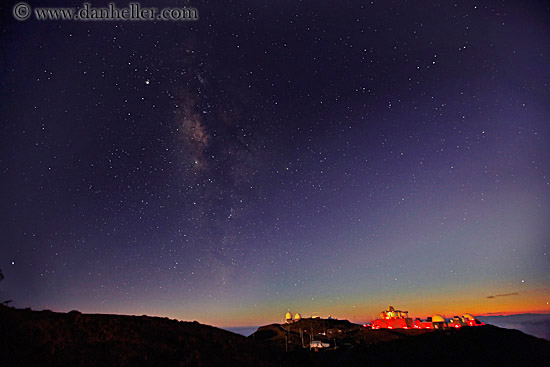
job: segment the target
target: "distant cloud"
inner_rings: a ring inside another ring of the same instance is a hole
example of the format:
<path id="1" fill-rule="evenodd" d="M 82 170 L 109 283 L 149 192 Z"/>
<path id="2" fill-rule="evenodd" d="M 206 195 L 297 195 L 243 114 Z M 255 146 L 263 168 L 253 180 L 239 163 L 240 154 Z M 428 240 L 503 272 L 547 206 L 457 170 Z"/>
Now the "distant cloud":
<path id="1" fill-rule="evenodd" d="M 514 293 L 509 293 L 493 295 L 488 296 L 485 298 L 492 299 L 498 297 L 514 296 L 519 295 L 519 292 L 512 292 Z"/>

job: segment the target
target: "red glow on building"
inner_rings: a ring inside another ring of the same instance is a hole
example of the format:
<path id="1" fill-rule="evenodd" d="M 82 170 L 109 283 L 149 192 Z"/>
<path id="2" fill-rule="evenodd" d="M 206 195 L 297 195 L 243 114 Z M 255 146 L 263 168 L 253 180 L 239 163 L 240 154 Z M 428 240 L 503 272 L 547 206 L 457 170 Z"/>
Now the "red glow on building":
<path id="1" fill-rule="evenodd" d="M 472 327 L 486 325 L 470 314 L 465 314 L 461 317 L 455 316 L 448 322 L 442 315 L 435 315 L 432 317 L 428 317 L 425 321 L 418 318 L 413 321 L 408 315 L 408 311 L 395 310 L 391 305 L 386 311 L 381 312 L 380 319 L 374 320 L 372 322 L 372 329 L 426 329 L 442 329 L 451 327 L 457 329 L 465 326 Z"/>

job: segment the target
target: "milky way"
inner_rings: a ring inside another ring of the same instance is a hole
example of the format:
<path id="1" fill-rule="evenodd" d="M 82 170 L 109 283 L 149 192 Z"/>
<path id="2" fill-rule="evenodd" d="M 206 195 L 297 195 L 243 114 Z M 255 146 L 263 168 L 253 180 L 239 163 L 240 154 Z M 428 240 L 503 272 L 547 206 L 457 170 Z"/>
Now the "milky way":
<path id="1" fill-rule="evenodd" d="M 201 13 L 198 21 L 131 22 L 15 21 L 8 10 L 1 15 L 0 58 L 1 198 L 0 301 L 12 299 L 15 306 L 51 310 L 160 315 L 221 325 L 256 325 L 279 320 L 288 309 L 307 315 L 314 313 L 365 322 L 390 304 L 415 314 L 550 311 L 549 220 L 550 216 L 549 127 L 549 7 L 543 2 L 467 2 L 437 4 L 427 1 L 268 2 L 243 0 L 236 3 L 190 2 Z M 174 6 L 174 2 L 162 1 L 157 6 Z"/>

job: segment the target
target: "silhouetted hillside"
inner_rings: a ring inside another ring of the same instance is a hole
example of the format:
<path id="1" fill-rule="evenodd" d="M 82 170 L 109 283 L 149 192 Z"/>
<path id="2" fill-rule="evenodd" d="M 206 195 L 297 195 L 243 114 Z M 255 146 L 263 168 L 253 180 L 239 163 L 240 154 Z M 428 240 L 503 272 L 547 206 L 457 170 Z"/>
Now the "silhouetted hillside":
<path id="1" fill-rule="evenodd" d="M 489 366 L 543 366 L 547 364 L 550 357 L 550 342 L 526 335 L 519 331 L 502 329 L 492 326 L 465 328 L 459 330 L 431 331 L 417 334 L 412 330 L 384 330 L 384 336 L 393 335 L 394 340 L 383 342 L 379 340 L 367 345 L 359 342 L 354 346 L 337 350 L 317 353 L 301 354 L 302 360 L 294 365 L 336 366 L 340 365 L 351 366 Z M 365 330 L 365 335 L 374 336 L 381 330 Z"/>
<path id="2" fill-rule="evenodd" d="M 288 356 L 287 363 L 291 366 L 309 365 L 314 366 L 436 366 L 539 366 L 546 365 L 550 357 L 550 342 L 523 333 L 517 330 L 508 330 L 492 326 L 474 327 L 465 327 L 461 329 L 431 330 L 401 329 L 387 329 L 373 330 L 341 320 L 304 319 L 292 324 L 273 324 L 262 327 L 248 338 L 254 338 L 258 344 L 275 348 Z M 303 345 L 308 346 L 310 340 L 319 340 L 332 346 L 327 350 L 312 352 L 307 348 L 302 348 L 302 339 Z"/>
<path id="3" fill-rule="evenodd" d="M 158 317 L 84 314 L 74 311 L 67 313 L 56 313 L 48 311 L 19 310 L 0 305 L 0 366 L 304 366 L 424 366 L 428 365 L 461 366 L 543 366 L 550 360 L 550 342 L 524 334 L 520 331 L 502 329 L 492 326 L 446 330 L 371 330 L 344 320 L 305 319 L 292 324 L 272 324 L 260 328 L 248 338 L 227 331 L 193 322 L 184 322 Z M 320 340 L 330 345 L 330 349 L 315 352 L 308 349 L 310 340 Z"/>
<path id="4" fill-rule="evenodd" d="M 274 324 L 261 327 L 255 333 L 251 335 L 258 344 L 271 345 L 278 345 L 289 350 L 302 349 L 302 345 L 309 346 L 310 341 L 315 340 L 320 340 L 328 343 L 336 347 L 345 347 L 371 344 L 396 340 L 407 336 L 420 335 L 432 332 L 429 330 L 408 330 L 400 329 L 388 330 L 384 329 L 376 330 L 367 329 L 361 325 L 354 324 L 346 320 L 322 319 L 303 319 L 298 322 L 287 324 Z M 285 344 L 288 339 L 288 345 Z"/>
<path id="5" fill-rule="evenodd" d="M 274 364 L 244 337 L 227 331 L 193 322 L 184 322 L 158 317 L 85 314 L 75 311 L 67 313 L 56 313 L 49 311 L 39 311 L 21 310 L 0 306 L 0 366 L 195 366 L 211 366 L 228 365 L 251 366 L 270 366 Z"/>

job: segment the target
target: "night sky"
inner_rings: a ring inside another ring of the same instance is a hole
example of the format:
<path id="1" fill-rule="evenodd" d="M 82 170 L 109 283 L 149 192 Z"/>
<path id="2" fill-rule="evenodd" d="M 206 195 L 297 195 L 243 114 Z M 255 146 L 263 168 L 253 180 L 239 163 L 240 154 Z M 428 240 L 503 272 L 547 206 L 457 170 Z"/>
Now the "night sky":
<path id="1" fill-rule="evenodd" d="M 199 21 L 16 21 L 11 14 L 14 0 L 0 7 L 0 267 L 5 278 L 0 283 L 0 301 L 13 300 L 12 306 L 59 311 L 157 315 L 224 326 L 259 325 L 281 320 L 286 311 L 367 321 L 391 304 L 413 315 L 550 311 L 550 6 L 544 1 L 191 1 L 174 0 L 140 4 L 159 8 L 188 5 L 199 9 Z M 81 2 L 32 1 L 30 6 L 81 6 Z"/>

